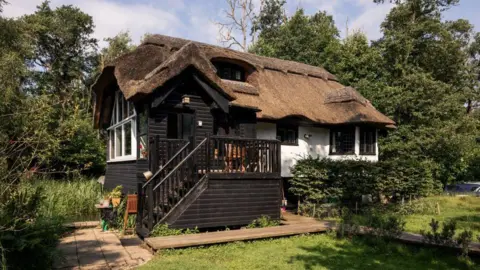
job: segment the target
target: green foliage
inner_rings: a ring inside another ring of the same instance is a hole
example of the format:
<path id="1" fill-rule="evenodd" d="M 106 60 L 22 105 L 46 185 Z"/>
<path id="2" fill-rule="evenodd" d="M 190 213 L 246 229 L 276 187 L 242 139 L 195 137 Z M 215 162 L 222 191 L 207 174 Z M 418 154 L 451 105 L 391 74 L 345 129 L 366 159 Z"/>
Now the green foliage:
<path id="1" fill-rule="evenodd" d="M 299 9 L 294 15 L 278 27 L 276 25 L 284 20 L 277 20 L 273 28 L 269 23 L 260 21 L 259 29 L 265 29 L 266 32 L 261 32 L 257 43 L 250 48 L 251 52 L 262 55 L 301 62 L 313 65 L 322 65 L 326 56 L 327 47 L 331 44 L 336 43 L 339 32 L 335 25 L 332 17 L 323 12 L 319 12 L 311 16 L 305 15 L 303 9 Z M 271 34 L 271 29 L 275 29 L 275 34 Z"/>
<path id="2" fill-rule="evenodd" d="M 150 234 L 150 236 L 155 237 L 163 236 L 182 235 L 194 234 L 199 233 L 199 231 L 197 227 L 196 227 L 192 229 L 189 228 L 185 229 L 179 229 L 169 228 L 168 224 L 156 224 Z"/>
<path id="3" fill-rule="evenodd" d="M 461 247 L 462 251 L 462 256 L 467 257 L 469 252 L 471 241 L 472 243 L 473 237 L 473 232 L 468 230 L 465 230 L 461 233 L 460 233 L 456 239 L 457 244 Z"/>
<path id="4" fill-rule="evenodd" d="M 452 220 L 447 222 L 444 222 L 441 231 L 439 231 L 440 227 L 439 222 L 433 218 L 429 224 L 431 231 L 425 232 L 427 231 L 422 230 L 421 233 L 427 243 L 440 244 L 438 245 L 454 246 L 456 243 L 454 238 L 455 234 L 456 226 L 456 222 Z"/>
<path id="5" fill-rule="evenodd" d="M 376 236 L 392 239 L 397 238 L 404 231 L 406 222 L 402 216 L 394 214 L 386 214 L 378 211 L 374 211 L 367 215 L 366 225 L 373 230 L 368 232 Z"/>
<path id="6" fill-rule="evenodd" d="M 46 218 L 55 217 L 61 217 L 68 221 L 76 221 L 93 220 L 98 219 L 98 209 L 96 209 L 94 205 L 102 198 L 101 193 L 101 185 L 92 179 L 84 178 L 83 178 L 69 180 L 65 179 L 60 180 L 38 179 L 27 180 L 34 186 L 42 189 L 44 194 L 38 206 L 38 214 Z"/>
<path id="7" fill-rule="evenodd" d="M 268 227 L 279 226 L 280 225 L 280 221 L 271 219 L 271 217 L 269 216 L 262 215 L 262 216 L 254 220 L 248 225 L 247 224 L 247 228 L 264 228 Z"/>
<path id="8" fill-rule="evenodd" d="M 108 197 L 111 198 L 121 198 L 122 194 L 123 185 L 119 185 L 115 187 L 112 191 L 108 193 Z"/>
<path id="9" fill-rule="evenodd" d="M 8 189 L 12 191 L 2 195 L 0 199 L 0 250 L 3 256 L 1 262 L 4 268 L 13 269 L 31 269 L 35 268 L 50 269 L 56 255 L 55 248 L 60 235 L 64 232 L 64 228 L 62 227 L 63 219 L 57 216 L 45 217 L 40 214 L 39 208 L 45 196 L 43 187 L 34 186 L 29 184 L 23 184 L 14 190 L 2 184 L 2 190 Z"/>
<path id="10" fill-rule="evenodd" d="M 441 191 L 441 187 L 433 180 L 432 169 L 429 169 L 429 164 L 423 164 L 412 159 L 406 160 L 398 160 L 382 161 L 375 163 L 364 161 L 355 161 L 349 160 L 335 161 L 328 159 L 323 159 L 308 157 L 298 161 L 296 165 L 292 168 L 293 178 L 289 180 L 291 185 L 290 191 L 294 194 L 298 196 L 304 201 L 313 203 L 326 202 L 333 199 L 340 199 L 345 202 L 353 203 L 361 201 L 362 195 L 371 195 L 375 203 L 385 199 L 398 200 L 412 196 L 426 196 L 435 194 Z"/>

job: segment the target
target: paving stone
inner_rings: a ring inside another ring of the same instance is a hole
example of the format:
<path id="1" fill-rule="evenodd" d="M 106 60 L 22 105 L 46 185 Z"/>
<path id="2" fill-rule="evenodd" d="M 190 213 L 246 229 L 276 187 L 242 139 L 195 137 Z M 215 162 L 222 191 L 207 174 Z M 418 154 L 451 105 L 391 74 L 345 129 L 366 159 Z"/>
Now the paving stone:
<path id="1" fill-rule="evenodd" d="M 80 266 L 82 267 L 85 265 L 95 265 L 106 264 L 106 261 L 101 253 L 100 254 L 96 253 L 97 254 L 88 254 L 84 255 L 80 254 L 78 258 L 79 260 Z"/>
<path id="2" fill-rule="evenodd" d="M 69 258 L 64 258 L 56 260 L 53 266 L 54 269 L 61 269 L 74 267 L 79 266 L 78 258 L 76 256 Z"/>
<path id="3" fill-rule="evenodd" d="M 108 270 L 111 268 L 106 264 L 101 264 L 99 265 L 89 265 L 81 266 L 81 270 Z"/>

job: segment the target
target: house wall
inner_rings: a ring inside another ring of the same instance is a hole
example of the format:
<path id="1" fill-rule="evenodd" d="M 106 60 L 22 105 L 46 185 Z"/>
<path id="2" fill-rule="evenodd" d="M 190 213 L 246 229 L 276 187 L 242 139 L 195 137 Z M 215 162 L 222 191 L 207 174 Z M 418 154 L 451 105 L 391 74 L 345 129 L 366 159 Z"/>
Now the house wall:
<path id="1" fill-rule="evenodd" d="M 330 149 L 330 130 L 326 128 L 299 126 L 298 131 L 298 145 L 281 145 L 281 162 L 282 166 L 281 177 L 291 177 L 292 175 L 290 169 L 292 167 L 296 164 L 297 160 L 308 156 L 333 159 L 334 160 L 343 160 L 347 159 L 354 160 L 359 160 L 378 161 L 378 145 L 376 142 L 376 155 L 360 155 L 360 128 L 356 127 L 355 155 L 329 155 Z M 257 138 L 260 139 L 276 139 L 276 123 L 258 122 L 256 126 Z M 310 138 L 306 139 L 304 134 L 312 134 Z"/>
<path id="2" fill-rule="evenodd" d="M 280 219 L 281 193 L 281 179 L 208 179 L 208 187 L 180 216 L 170 227 L 177 228 L 206 228 L 232 226 L 249 224 L 255 219 L 265 215 L 269 216 L 276 220 Z"/>
<path id="3" fill-rule="evenodd" d="M 116 162 L 107 163 L 106 170 L 105 178 L 105 182 L 104 186 L 105 190 L 111 190 L 118 185 L 123 185 L 123 192 L 132 194 L 137 192 L 137 160 L 132 160 L 134 161 Z"/>

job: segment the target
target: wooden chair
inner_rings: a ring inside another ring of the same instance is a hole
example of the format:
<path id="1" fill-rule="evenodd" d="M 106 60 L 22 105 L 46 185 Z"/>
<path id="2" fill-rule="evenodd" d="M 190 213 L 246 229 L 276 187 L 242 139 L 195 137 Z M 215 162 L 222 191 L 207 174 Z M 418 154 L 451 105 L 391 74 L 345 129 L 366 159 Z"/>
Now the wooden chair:
<path id="1" fill-rule="evenodd" d="M 123 229 L 123 233 L 125 233 L 128 221 L 128 216 L 131 214 L 137 214 L 138 208 L 138 198 L 136 194 L 131 194 L 127 195 L 127 203 L 125 211 Z"/>

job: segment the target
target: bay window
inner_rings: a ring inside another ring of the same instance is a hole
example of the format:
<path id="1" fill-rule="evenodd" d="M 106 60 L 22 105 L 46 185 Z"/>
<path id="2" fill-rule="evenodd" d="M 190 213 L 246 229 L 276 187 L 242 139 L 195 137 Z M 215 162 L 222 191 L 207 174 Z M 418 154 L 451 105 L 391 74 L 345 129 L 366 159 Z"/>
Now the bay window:
<path id="1" fill-rule="evenodd" d="M 136 135 L 135 131 L 136 123 L 136 115 L 133 103 L 126 101 L 120 91 L 116 91 L 114 98 L 114 103 L 111 118 L 111 125 L 107 128 L 108 136 L 108 150 L 107 157 L 108 161 L 112 161 L 135 160 L 137 156 L 136 149 Z"/>

